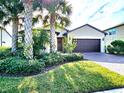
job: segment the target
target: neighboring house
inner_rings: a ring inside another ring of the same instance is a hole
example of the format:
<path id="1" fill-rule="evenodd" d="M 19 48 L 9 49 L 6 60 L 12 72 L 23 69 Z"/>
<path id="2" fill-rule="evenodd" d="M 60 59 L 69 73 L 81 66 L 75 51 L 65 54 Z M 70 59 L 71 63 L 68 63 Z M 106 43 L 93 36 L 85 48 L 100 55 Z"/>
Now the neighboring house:
<path id="1" fill-rule="evenodd" d="M 11 47 L 12 37 L 7 31 L 1 30 L 0 33 L 0 46 L 2 46 Z"/>
<path id="2" fill-rule="evenodd" d="M 105 45 L 108 46 L 112 41 L 117 40 L 124 40 L 124 24 L 120 24 L 122 25 L 118 25 L 105 30 L 104 31 L 106 32 Z"/>
<path id="3" fill-rule="evenodd" d="M 77 41 L 77 46 L 75 50 L 73 51 L 76 52 L 105 52 L 105 43 L 104 45 L 105 34 L 104 32 L 88 24 L 87 24 L 85 25 L 84 25 L 70 31 L 68 31 L 67 30 L 66 35 L 71 37 L 75 40 Z M 62 45 L 63 40 L 62 38 L 64 37 L 59 37 L 58 40 L 58 44 L 59 46 Z"/>

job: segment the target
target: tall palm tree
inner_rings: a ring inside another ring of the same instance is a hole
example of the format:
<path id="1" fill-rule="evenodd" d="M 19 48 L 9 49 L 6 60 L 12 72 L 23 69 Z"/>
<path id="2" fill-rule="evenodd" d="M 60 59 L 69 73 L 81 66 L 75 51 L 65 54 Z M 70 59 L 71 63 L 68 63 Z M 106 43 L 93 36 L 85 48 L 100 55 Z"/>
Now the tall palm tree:
<path id="1" fill-rule="evenodd" d="M 6 25 L 12 22 L 12 53 L 15 53 L 17 49 L 18 36 L 18 32 L 19 18 L 20 15 L 24 9 L 22 2 L 19 0 L 0 0 L 0 21 L 5 25 Z"/>
<path id="2" fill-rule="evenodd" d="M 49 14 L 45 16 L 44 23 L 44 25 L 46 25 L 50 24 L 50 52 L 56 52 L 55 37 L 55 27 L 58 26 L 59 23 L 59 26 L 63 27 L 64 26 L 68 26 L 70 23 L 69 16 L 71 13 L 71 5 L 67 5 L 69 4 L 64 0 L 41 0 L 39 1 L 43 4 L 41 5 L 48 10 Z"/>
<path id="3" fill-rule="evenodd" d="M 25 15 L 24 18 L 25 16 L 24 20 L 24 24 L 25 32 L 24 30 L 25 34 L 25 43 L 24 50 L 24 54 L 27 59 L 33 59 L 33 42 L 32 29 L 32 15 L 33 9 L 32 4 L 32 0 L 23 0 L 24 7 L 25 11 Z"/>

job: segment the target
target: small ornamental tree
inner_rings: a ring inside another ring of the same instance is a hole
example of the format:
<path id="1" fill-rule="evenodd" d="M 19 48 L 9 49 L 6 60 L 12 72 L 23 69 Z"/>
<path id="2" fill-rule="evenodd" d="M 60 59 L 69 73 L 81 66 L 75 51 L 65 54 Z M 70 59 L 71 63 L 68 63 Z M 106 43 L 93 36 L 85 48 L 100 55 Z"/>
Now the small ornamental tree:
<path id="1" fill-rule="evenodd" d="M 70 53 L 72 53 L 74 49 L 75 49 L 77 45 L 76 40 L 72 40 L 74 39 L 71 37 L 64 37 L 64 48 L 65 52 Z"/>

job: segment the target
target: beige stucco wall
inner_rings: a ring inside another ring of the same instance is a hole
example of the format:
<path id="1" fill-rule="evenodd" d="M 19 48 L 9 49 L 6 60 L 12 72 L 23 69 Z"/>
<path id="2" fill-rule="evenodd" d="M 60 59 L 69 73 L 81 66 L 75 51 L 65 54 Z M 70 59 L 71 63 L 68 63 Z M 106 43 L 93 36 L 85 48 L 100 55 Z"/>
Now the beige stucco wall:
<path id="1" fill-rule="evenodd" d="M 99 39 L 104 38 L 104 34 L 100 32 L 95 29 L 92 28 L 88 26 L 85 26 L 81 28 L 76 30 L 69 33 L 68 35 L 72 36 L 74 38 L 86 38 L 86 39 L 90 38 L 93 39 L 91 38 L 97 39 L 98 38 Z"/>
<path id="2" fill-rule="evenodd" d="M 104 43 L 104 39 L 105 35 L 97 30 L 93 28 L 90 28 L 92 27 L 85 25 L 87 26 L 85 26 L 81 28 L 76 30 L 69 33 L 68 32 L 68 36 L 78 39 L 100 39 L 101 41 L 101 52 L 104 52 L 105 48 L 103 47 L 105 46 Z"/>
<path id="3" fill-rule="evenodd" d="M 114 35 L 107 35 L 105 39 L 105 42 L 106 46 L 110 44 L 112 41 L 117 40 L 124 40 L 124 25 L 119 27 L 113 28 L 116 29 L 116 34 Z M 107 32 L 107 31 L 106 30 L 106 32 Z"/>

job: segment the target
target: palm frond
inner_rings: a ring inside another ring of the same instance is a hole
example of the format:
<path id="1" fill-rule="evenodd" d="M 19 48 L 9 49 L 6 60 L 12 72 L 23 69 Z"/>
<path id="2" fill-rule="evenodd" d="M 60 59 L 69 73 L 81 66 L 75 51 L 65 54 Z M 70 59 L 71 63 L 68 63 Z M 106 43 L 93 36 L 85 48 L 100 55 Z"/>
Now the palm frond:
<path id="1" fill-rule="evenodd" d="M 33 25 L 34 25 L 39 22 L 39 20 L 43 19 L 42 18 L 42 15 L 38 15 L 34 17 L 33 16 L 32 22 L 33 20 Z"/>
<path id="2" fill-rule="evenodd" d="M 2 11 L 0 9 L 0 21 L 1 21 L 5 18 L 6 14 Z"/>
<path id="3" fill-rule="evenodd" d="M 44 17 L 41 15 L 37 15 L 38 18 L 41 19 Z"/>
<path id="4" fill-rule="evenodd" d="M 38 24 L 38 18 L 36 17 L 35 16 L 32 20 L 32 24 L 35 25 L 37 22 Z"/>
<path id="5" fill-rule="evenodd" d="M 45 26 L 49 24 L 50 24 L 50 18 L 49 14 L 50 14 L 54 13 L 55 17 L 55 22 L 54 26 L 57 27 L 58 27 L 58 25 L 64 28 L 64 27 L 69 26 L 71 22 L 68 16 L 72 13 L 72 9 L 71 5 L 67 4 L 69 3 L 64 0 L 39 0 L 42 1 L 43 7 L 45 7 L 48 11 L 49 12 L 48 15 L 43 18 L 43 25 Z M 56 1 L 58 2 L 55 2 Z"/>
<path id="6" fill-rule="evenodd" d="M 58 19 L 59 24 L 63 27 L 66 27 L 70 25 L 71 23 L 70 18 L 68 17 L 63 16 L 59 16 Z"/>
<path id="7" fill-rule="evenodd" d="M 3 25 L 5 26 L 9 24 L 10 24 L 10 23 L 12 20 L 12 18 L 9 18 L 3 21 Z"/>
<path id="8" fill-rule="evenodd" d="M 20 14 L 21 14 L 24 9 L 23 4 L 21 1 L 22 0 L 0 0 L 0 11 L 4 12 L 2 14 L 5 13 L 3 14 L 7 16 L 3 18 L 7 19 L 5 18 L 10 17 L 12 17 L 10 18 L 16 17 Z M 0 17 L 1 16 L 3 15 L 0 15 Z"/>
<path id="9" fill-rule="evenodd" d="M 48 25 L 43 25 L 43 28 L 50 28 L 50 24 L 46 24 Z"/>
<path id="10" fill-rule="evenodd" d="M 62 14 L 69 15 L 72 13 L 72 6 L 67 4 L 69 3 L 65 1 L 64 1 L 62 2 L 61 2 L 59 7 L 57 8 L 59 8 L 58 11 L 60 9 L 62 12 Z"/>
<path id="11" fill-rule="evenodd" d="M 49 15 L 46 15 L 43 20 L 43 25 L 45 25 L 49 24 L 49 19 L 50 19 Z"/>
<path id="12" fill-rule="evenodd" d="M 60 2 L 65 1 L 63 0 L 38 0 L 39 2 L 40 3 L 41 3 L 43 8 L 45 8 L 50 12 L 52 13 L 56 11 L 57 7 L 58 6 Z"/>

